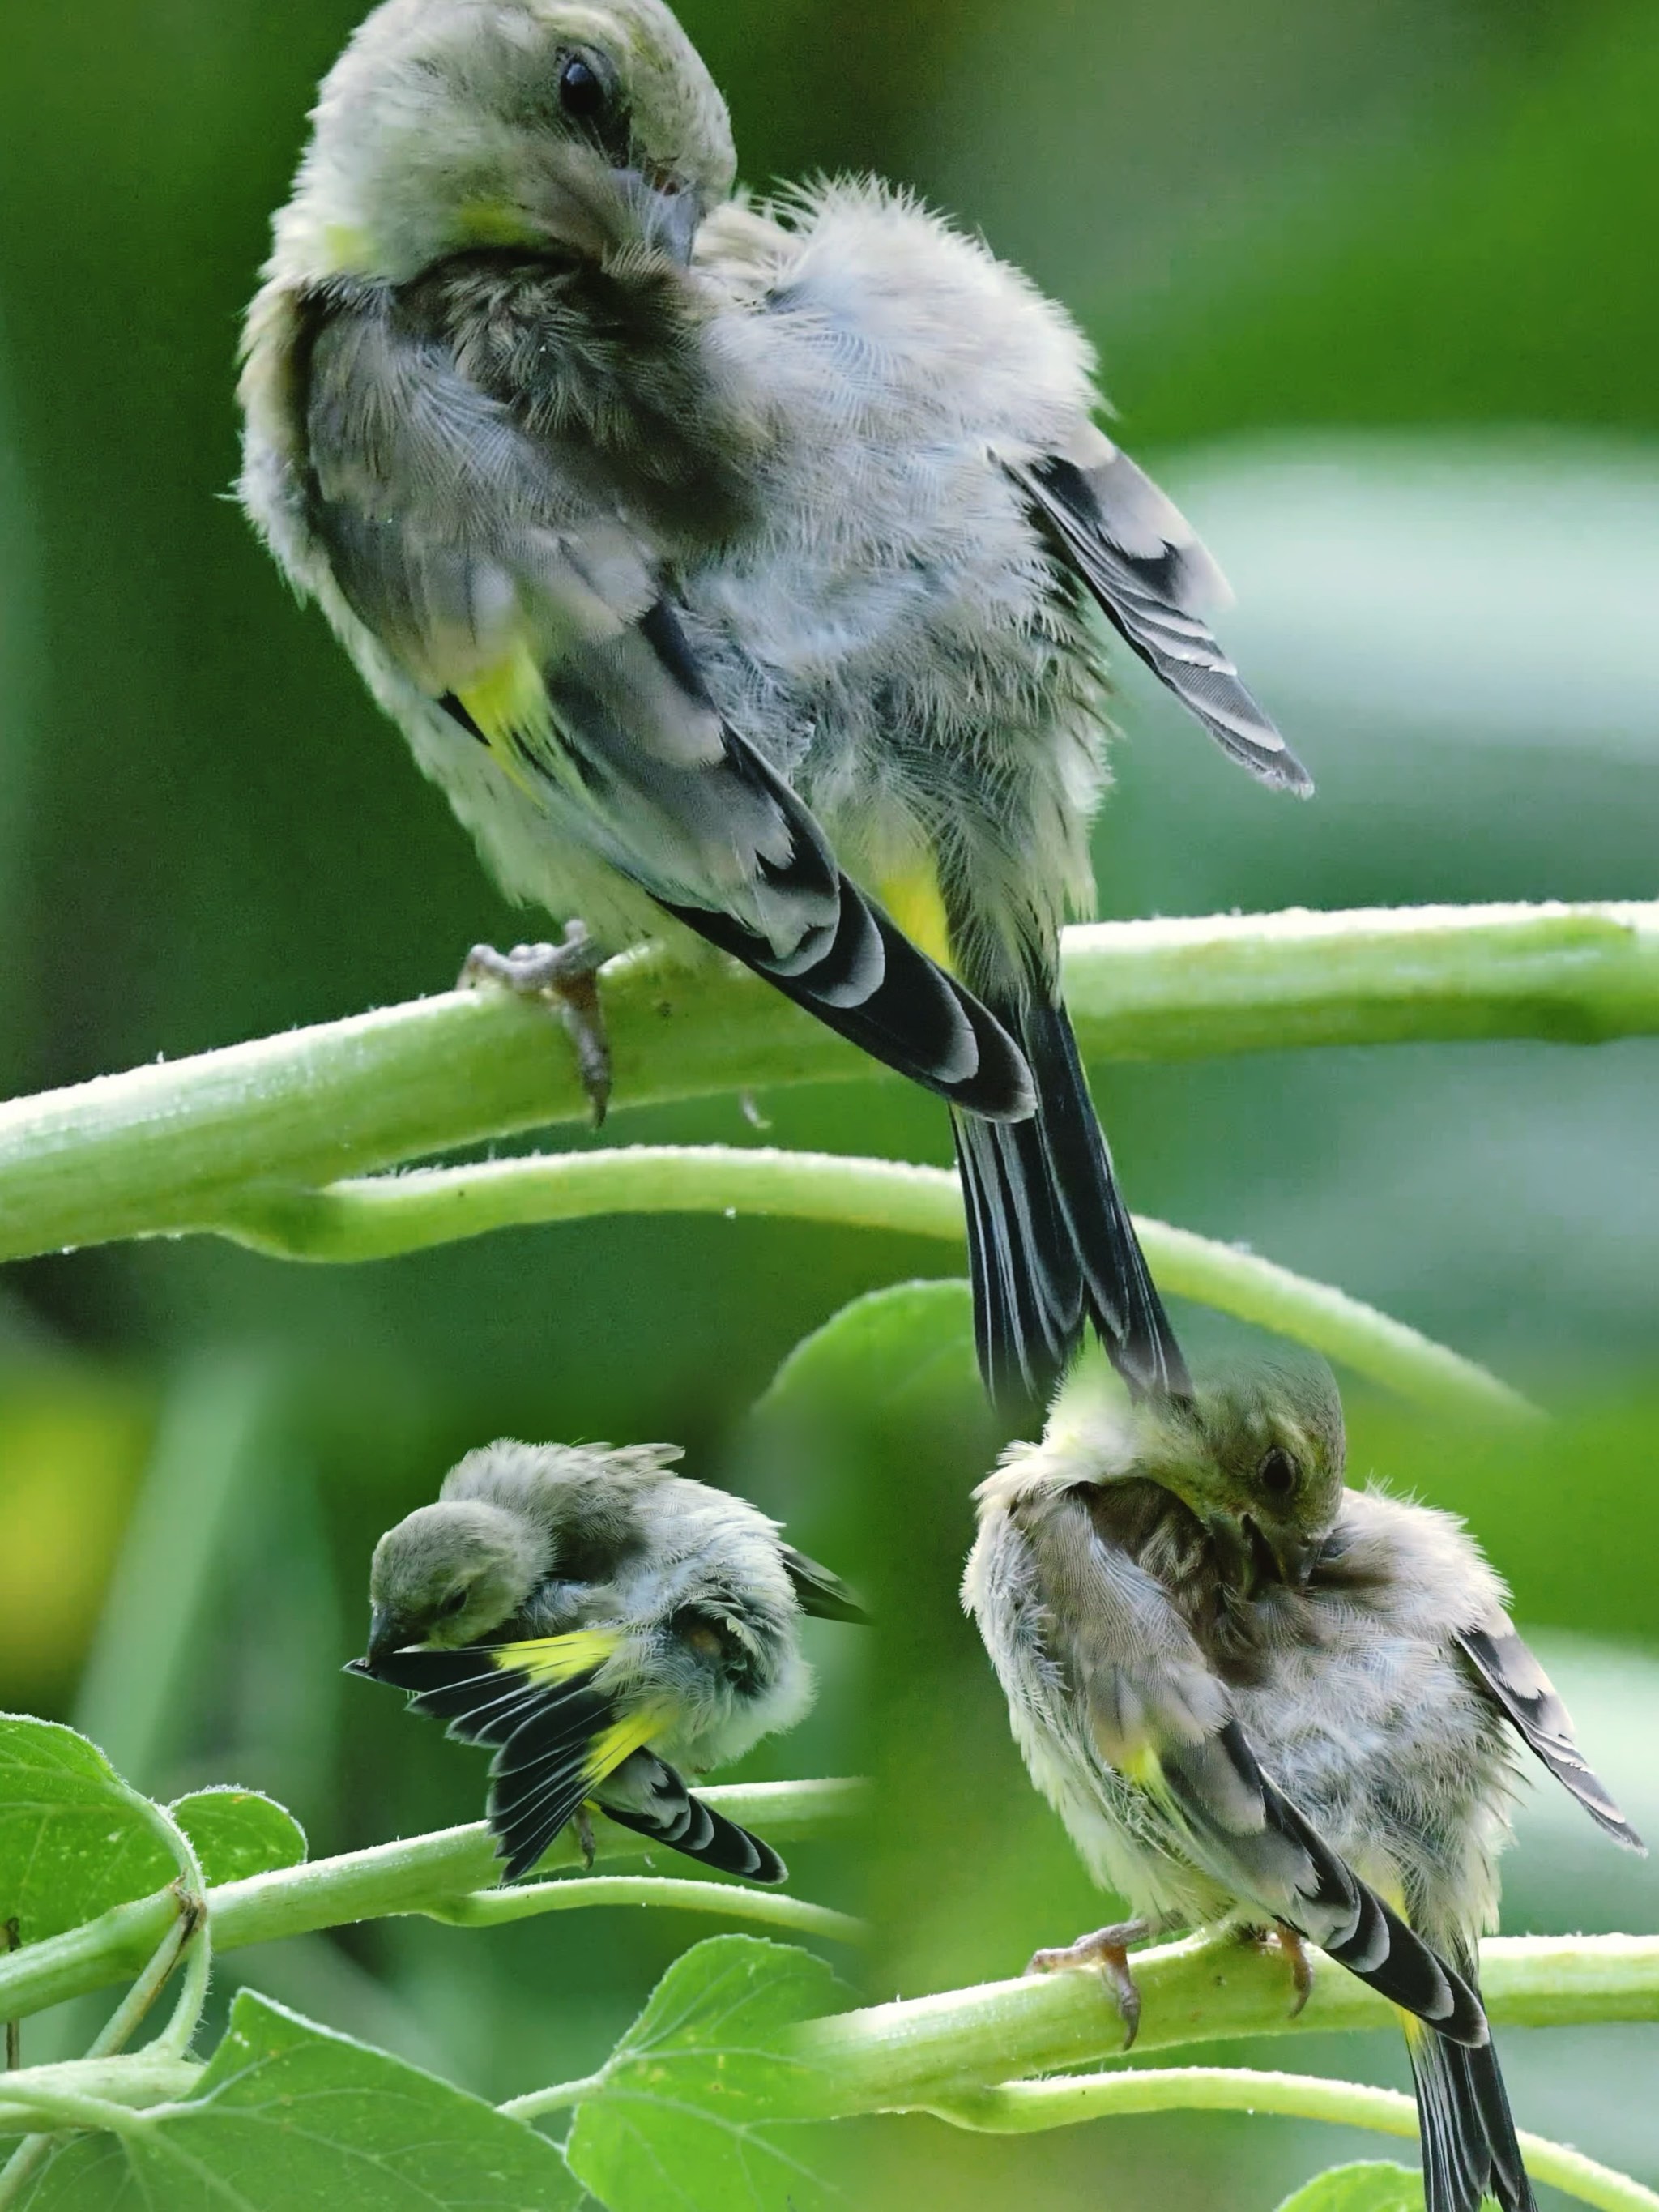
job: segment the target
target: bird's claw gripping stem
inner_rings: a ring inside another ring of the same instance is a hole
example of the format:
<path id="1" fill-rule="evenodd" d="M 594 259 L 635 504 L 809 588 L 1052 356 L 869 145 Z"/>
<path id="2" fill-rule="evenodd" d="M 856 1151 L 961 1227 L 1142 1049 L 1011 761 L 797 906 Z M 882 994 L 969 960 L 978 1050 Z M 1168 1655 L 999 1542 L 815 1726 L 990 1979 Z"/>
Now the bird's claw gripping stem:
<path id="1" fill-rule="evenodd" d="M 1026 1968 L 1028 1974 L 1056 1972 L 1076 1967 L 1088 1967 L 1098 1972 L 1110 1990 L 1127 2032 L 1123 2048 L 1126 2051 L 1134 2044 L 1139 2023 L 1141 1999 L 1127 1958 L 1129 1945 L 1146 1942 L 1154 1931 L 1151 1923 L 1143 1917 L 1110 1925 L 1083 1936 L 1069 1946 L 1035 1952 Z"/>
<path id="2" fill-rule="evenodd" d="M 562 942 L 520 945 L 505 953 L 483 944 L 472 947 L 459 977 L 460 988 L 490 982 L 523 997 L 537 999 L 557 1012 L 572 1040 L 595 1127 L 604 1122 L 611 1086 L 611 1060 L 596 978 L 604 957 L 583 922 L 575 919 L 567 924 Z"/>
<path id="3" fill-rule="evenodd" d="M 1298 1932 L 1283 1922 L 1275 1922 L 1271 1929 L 1261 1932 L 1260 1939 L 1264 1944 L 1274 1942 L 1290 1964 L 1293 1992 L 1289 2017 L 1295 2020 L 1305 2008 L 1314 1985 L 1314 1966 L 1307 1944 Z"/>

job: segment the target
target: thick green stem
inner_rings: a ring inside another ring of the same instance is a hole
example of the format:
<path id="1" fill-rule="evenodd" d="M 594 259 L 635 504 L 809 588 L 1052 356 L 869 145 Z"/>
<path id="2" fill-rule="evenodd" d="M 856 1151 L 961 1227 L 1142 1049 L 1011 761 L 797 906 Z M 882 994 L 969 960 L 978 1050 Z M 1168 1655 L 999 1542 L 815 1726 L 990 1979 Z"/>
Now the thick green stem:
<path id="1" fill-rule="evenodd" d="M 612 1214 L 671 1212 L 793 1218 L 963 1242 L 963 1221 L 959 1183 L 950 1171 L 841 1155 L 709 1146 L 622 1147 L 605 1152 L 525 1158 L 342 1182 L 317 1192 L 259 1190 L 240 1203 L 222 1228 L 239 1241 L 276 1256 L 334 1262 L 380 1259 L 501 1229 Z M 1139 1215 L 1136 1225 L 1159 1287 L 1287 1335 L 1437 1411 L 1532 1419 L 1528 1402 L 1480 1367 L 1336 1289 L 1310 1280 L 1250 1253 Z"/>
<path id="2" fill-rule="evenodd" d="M 813 2025 L 805 2041 L 838 2114 L 934 2106 L 967 2090 L 1005 2082 L 1012 2076 L 1074 2067 L 1120 2055 L 1124 2030 L 1111 1995 L 1094 1969 L 1079 1968 L 860 2009 Z M 1143 2002 L 1135 2054 L 1233 2038 L 1387 2026 L 1395 2019 L 1390 2006 L 1352 1977 L 1329 1968 L 1317 1973 L 1308 2005 L 1293 2019 L 1291 1966 L 1279 1951 L 1227 1937 L 1199 1937 L 1137 1954 L 1133 1970 Z M 1659 1936 L 1494 1939 L 1481 1948 L 1481 1983 L 1487 2009 L 1496 2021 L 1534 2026 L 1659 2020 Z"/>
<path id="3" fill-rule="evenodd" d="M 540 1010 L 500 994 L 460 992 L 164 1066 L 154 1065 L 0 1108 L 0 1260 L 118 1238 L 222 1226 L 259 1184 L 306 1189 L 489 1138 L 586 1118 L 586 1104 L 562 1029 Z M 1089 1058 L 1165 1059 L 1314 1045 L 1521 1036 L 1575 1043 L 1659 1031 L 1659 905 L 1632 903 L 1375 911 L 1098 925 L 1066 933 L 1064 984 Z M 737 1089 L 874 1075 L 873 1065 L 756 980 L 718 963 L 690 971 L 649 948 L 608 967 L 604 982 L 619 1105 L 641 1105 Z"/>
<path id="4" fill-rule="evenodd" d="M 1103 2118 L 1183 2110 L 1230 2111 L 1320 2120 L 1416 2140 L 1418 2123 L 1414 2100 L 1402 2093 L 1342 2081 L 1252 2069 L 1199 2067 L 1148 2069 L 1008 2083 L 929 2106 L 934 2116 L 974 2131 L 1006 2133 L 1036 2131 Z M 1518 2139 L 1533 2179 L 1555 2186 L 1603 2212 L 1659 2212 L 1659 2194 L 1570 2148 L 1522 2131 Z"/>
<path id="5" fill-rule="evenodd" d="M 500 1869 L 489 1832 L 481 1822 L 263 1875 L 207 1891 L 208 1925 L 215 1951 L 224 1951 L 374 1917 L 427 1911 L 490 1887 Z M 0 2019 L 19 2018 L 138 1973 L 164 1938 L 179 1907 L 176 1892 L 170 1888 L 113 1910 L 88 1924 L 0 1959 Z M 779 1840 L 816 1832 L 856 1814 L 865 1786 L 849 1779 L 712 1786 L 699 1793 L 732 1820 Z M 637 1856 L 645 1847 L 637 1836 L 599 1819 L 594 1824 L 596 1853 L 604 1858 Z M 544 1869 L 580 1863 L 579 1847 L 568 1835 L 560 1838 L 542 1863 Z"/>

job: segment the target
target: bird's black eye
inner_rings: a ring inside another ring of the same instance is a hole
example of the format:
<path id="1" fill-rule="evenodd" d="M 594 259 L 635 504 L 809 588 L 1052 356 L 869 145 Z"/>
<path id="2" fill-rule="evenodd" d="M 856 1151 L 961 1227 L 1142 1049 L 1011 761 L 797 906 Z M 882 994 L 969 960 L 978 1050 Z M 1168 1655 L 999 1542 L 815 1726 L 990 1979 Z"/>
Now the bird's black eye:
<path id="1" fill-rule="evenodd" d="M 457 1617 L 465 1608 L 469 1596 L 468 1590 L 463 1586 L 452 1592 L 438 1608 L 436 1618 L 447 1619 Z"/>
<path id="2" fill-rule="evenodd" d="M 1274 1446 L 1265 1455 L 1258 1470 L 1258 1480 L 1264 1494 L 1276 1500 L 1288 1500 L 1297 1486 L 1297 1469 L 1289 1454 L 1281 1446 Z"/>
<path id="3" fill-rule="evenodd" d="M 580 121 L 598 124 L 605 118 L 612 100 L 610 88 L 592 64 L 580 56 L 572 56 L 564 60 L 558 82 L 560 103 L 567 114 Z"/>

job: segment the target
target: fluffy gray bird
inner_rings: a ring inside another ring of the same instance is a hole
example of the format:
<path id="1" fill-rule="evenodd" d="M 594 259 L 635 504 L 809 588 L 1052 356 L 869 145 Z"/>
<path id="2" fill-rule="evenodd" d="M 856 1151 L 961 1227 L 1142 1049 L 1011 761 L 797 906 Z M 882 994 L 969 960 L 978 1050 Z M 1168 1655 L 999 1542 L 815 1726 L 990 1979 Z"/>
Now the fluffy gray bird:
<path id="1" fill-rule="evenodd" d="M 1017 1448 L 977 1492 L 980 1524 L 963 1589 L 1008 1699 L 1013 1730 L 1035 1783 L 1060 1813 L 1092 1875 L 1131 1902 L 1138 1918 L 1033 1960 L 1042 1968 L 1097 1961 L 1118 1985 L 1132 2033 L 1136 2006 L 1123 1947 L 1156 1930 L 1218 1924 L 1288 1930 L 1305 1994 L 1304 1937 L 1403 2008 L 1417 2092 L 1428 2212 L 1472 2212 L 1488 2192 L 1509 2212 L 1534 2205 L 1476 1986 L 1478 1935 L 1497 1925 L 1498 1874 L 1520 1743 L 1528 1747 L 1616 1841 L 1642 1846 L 1579 1753 L 1566 1712 L 1508 1617 L 1504 1589 L 1459 1522 L 1448 1514 L 1343 1486 L 1346 1432 L 1328 1370 L 1262 1368 L 1200 1389 L 1194 1401 L 1123 1409 L 1079 1386 L 1064 1396 L 1042 1445 Z"/>
<path id="2" fill-rule="evenodd" d="M 586 1840 L 585 1807 L 596 1802 L 614 1821 L 721 1869 L 765 1883 L 784 1881 L 787 1869 L 771 1847 L 693 1796 L 683 1779 L 737 1759 L 764 1735 L 793 1726 L 811 1703 L 812 1676 L 798 1645 L 801 1615 L 859 1620 L 862 1613 L 839 1579 L 781 1540 L 776 1524 L 741 1498 L 672 1473 L 678 1448 L 533 1445 L 503 1439 L 466 1455 L 446 1478 L 437 1503 L 416 1510 L 379 1540 L 371 1565 L 369 1650 L 350 1669 L 411 1692 L 413 1708 L 449 1721 L 451 1735 L 495 1748 L 489 1815 L 510 1880 L 528 1870 L 573 1819 Z"/>
<path id="3" fill-rule="evenodd" d="M 672 922 L 750 966 L 837 1032 L 951 1102 L 967 1204 L 981 1365 L 1000 1393 L 1045 1397 L 1091 1317 L 1133 1388 L 1184 1389 L 1187 1376 L 1115 1185 L 1057 986 L 1059 926 L 1092 900 L 1087 830 L 1103 782 L 1103 669 L 1091 601 L 1227 750 L 1268 783 L 1304 791 L 1308 780 L 1212 637 L 1201 611 L 1225 586 L 1179 514 L 1095 425 L 1091 354 L 1068 318 L 977 242 L 877 183 L 832 183 L 763 210 L 732 198 L 734 160 L 724 102 L 660 0 L 390 0 L 362 27 L 322 88 L 312 138 L 246 331 L 244 502 L 295 587 L 317 602 L 510 893 L 567 920 L 566 943 L 474 958 L 485 973 L 590 1007 L 595 957 Z"/>

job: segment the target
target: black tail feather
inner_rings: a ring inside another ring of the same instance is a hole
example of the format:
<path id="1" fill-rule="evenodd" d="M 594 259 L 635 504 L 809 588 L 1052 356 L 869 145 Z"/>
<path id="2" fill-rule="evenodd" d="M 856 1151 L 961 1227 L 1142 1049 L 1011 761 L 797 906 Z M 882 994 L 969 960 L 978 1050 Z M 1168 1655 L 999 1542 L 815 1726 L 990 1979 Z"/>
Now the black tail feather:
<path id="1" fill-rule="evenodd" d="M 690 1791 L 675 1769 L 652 1755 L 649 1760 L 650 1788 L 643 1803 L 623 1804 L 610 1802 L 602 1792 L 598 1802 L 609 1820 L 714 1869 L 756 1883 L 775 1886 L 787 1880 L 787 1869 L 781 1856 L 764 1840 L 715 1810 Z"/>
<path id="2" fill-rule="evenodd" d="M 782 777 L 746 742 L 729 729 L 725 732 L 728 767 L 764 793 L 788 826 L 792 847 L 787 862 L 757 861 L 761 875 L 774 894 L 794 893 L 804 908 L 827 916 L 782 958 L 762 933 L 731 914 L 676 902 L 651 889 L 664 908 L 708 942 L 744 962 L 816 1018 L 866 1052 L 964 1109 L 995 1120 L 1024 1118 L 1031 1112 L 1031 1085 L 1023 1060 L 1006 1026 L 961 983 L 913 944 L 880 906 L 841 870 L 817 823 Z"/>
<path id="3" fill-rule="evenodd" d="M 1431 2030 L 1419 2027 L 1407 2037 L 1419 2111 L 1426 2212 L 1475 2212 L 1486 2197 L 1493 2197 L 1504 2212 L 1536 2212 L 1536 2201 L 1524 2167 L 1498 2060 L 1491 2043 L 1472 2047 L 1453 2043 Z"/>
<path id="4" fill-rule="evenodd" d="M 1045 1404 L 1080 1340 L 1085 1320 L 1092 1321 L 1115 1367 L 1135 1394 L 1189 1395 L 1190 1378 L 1114 1176 L 1109 1150 L 1091 1101 L 1068 1018 L 1059 1004 L 1043 1000 L 1019 1012 L 994 1008 L 1019 1039 L 1036 1086 L 1039 1111 L 1031 1121 L 992 1124 L 962 1115 L 952 1116 L 967 1219 L 980 1366 L 994 1399 L 1013 1408 Z"/>

